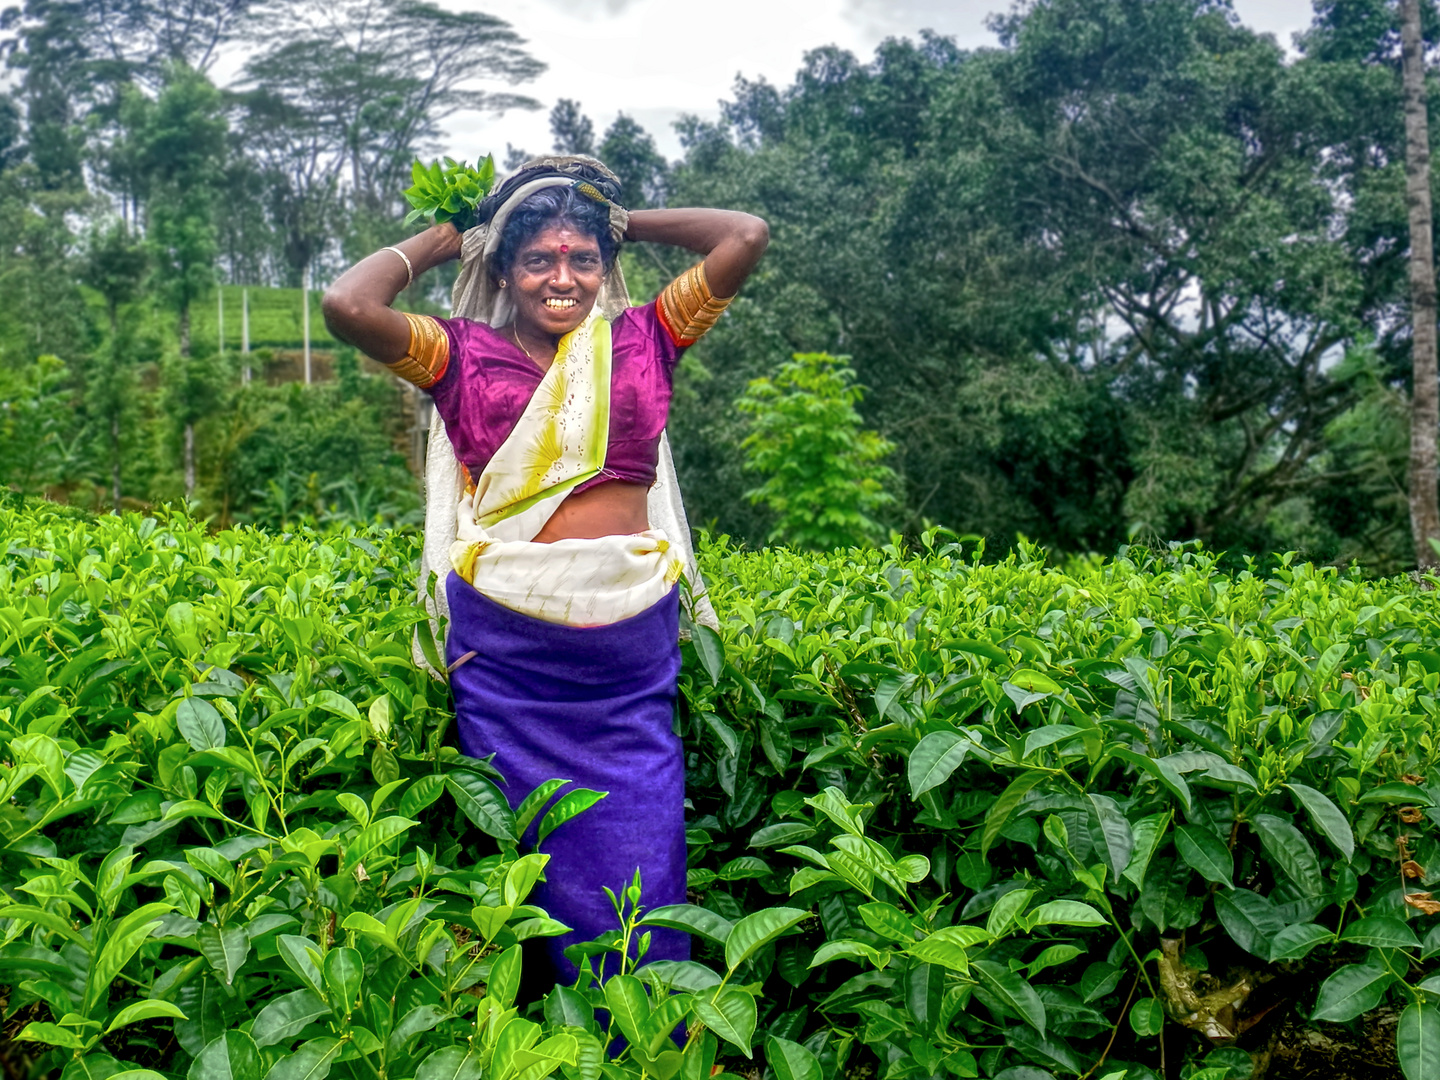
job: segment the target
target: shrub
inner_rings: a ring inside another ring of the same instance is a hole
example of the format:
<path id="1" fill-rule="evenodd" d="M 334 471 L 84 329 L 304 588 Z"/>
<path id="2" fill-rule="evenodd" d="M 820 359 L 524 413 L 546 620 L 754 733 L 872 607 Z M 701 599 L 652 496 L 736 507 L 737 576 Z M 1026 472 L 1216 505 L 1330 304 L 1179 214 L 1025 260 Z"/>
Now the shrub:
<path id="1" fill-rule="evenodd" d="M 827 1076 L 865 1047 L 884 1079 L 939 1076 L 1151 1075 L 1162 1025 L 1189 1029 L 1207 1079 L 1249 1075 L 1250 1060 L 1231 1043 L 1276 1006 L 1322 1021 L 1348 1021 L 1388 1000 L 1401 1009 L 1398 1054 L 1410 1080 L 1438 1074 L 1440 904 L 1427 891 L 1440 876 L 1440 787 L 1434 775 L 1440 632 L 1433 593 L 1282 561 L 1270 572 L 1221 573 L 1211 555 L 1181 547 L 1050 570 L 1030 551 L 989 566 L 928 534 L 926 553 L 910 558 L 891 548 L 813 556 L 705 545 L 703 561 L 725 633 L 698 630 L 684 677 L 691 735 L 691 880 L 701 905 L 728 918 L 777 901 L 819 912 L 819 926 L 785 940 L 754 968 L 767 982 L 759 1030 L 810 1046 Z"/>
<path id="2" fill-rule="evenodd" d="M 844 364 L 850 359 L 821 353 L 795 354 L 774 376 L 752 380 L 735 406 L 751 417 L 752 430 L 742 443 L 746 453 L 745 469 L 763 474 L 762 485 L 746 493 L 752 503 L 762 503 L 778 517 L 769 539 L 806 548 L 827 549 L 872 541 L 884 532 L 872 515 L 895 500 L 884 485 L 895 480 L 894 472 L 880 463 L 895 447 L 875 432 L 863 430 L 856 407 L 864 391 L 853 384 L 854 371 Z"/>
<path id="3" fill-rule="evenodd" d="M 1163 1026 L 1205 1080 L 1249 1075 L 1249 1059 L 1228 1037 L 1293 1008 L 1318 1020 L 1349 1021 L 1388 1001 L 1399 1009 L 1398 1055 L 1410 1079 L 1435 1075 L 1439 936 L 1428 885 L 1440 876 L 1434 734 L 1440 646 L 1432 594 L 1290 563 L 1226 575 L 1208 554 L 1182 548 L 1052 569 L 1028 552 L 991 566 L 932 536 L 915 556 L 889 548 L 813 556 L 704 544 L 702 557 L 725 628 L 687 644 L 680 718 L 689 769 L 692 904 L 637 912 L 634 890 L 616 889 L 617 929 L 572 956 L 621 955 L 621 975 L 528 998 L 520 992 L 523 941 L 561 929 L 526 899 L 546 860 L 518 849 L 524 826 L 558 827 L 595 796 L 546 785 L 518 808 L 503 803 L 487 768 L 447 746 L 447 693 L 410 664 L 410 633 L 423 625 L 407 580 L 417 538 L 379 531 L 207 533 L 184 517 L 85 519 L 0 504 L 0 982 L 32 1074 L 148 1080 L 183 1076 L 531 1080 L 708 1080 L 713 1064 L 740 1065 L 759 1048 L 774 1080 L 1154 1076 Z M 694 961 L 636 966 L 650 925 L 682 926 L 698 936 Z"/>

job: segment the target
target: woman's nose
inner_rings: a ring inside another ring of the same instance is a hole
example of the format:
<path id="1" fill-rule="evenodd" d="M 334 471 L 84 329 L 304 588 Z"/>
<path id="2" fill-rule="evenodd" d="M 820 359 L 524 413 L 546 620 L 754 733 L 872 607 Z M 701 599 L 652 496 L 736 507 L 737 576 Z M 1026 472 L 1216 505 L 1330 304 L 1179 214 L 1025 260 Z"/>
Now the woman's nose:
<path id="1" fill-rule="evenodd" d="M 554 273 L 552 277 L 552 284 L 559 286 L 570 286 L 573 282 L 573 276 L 567 259 L 561 258 L 556 264 Z"/>

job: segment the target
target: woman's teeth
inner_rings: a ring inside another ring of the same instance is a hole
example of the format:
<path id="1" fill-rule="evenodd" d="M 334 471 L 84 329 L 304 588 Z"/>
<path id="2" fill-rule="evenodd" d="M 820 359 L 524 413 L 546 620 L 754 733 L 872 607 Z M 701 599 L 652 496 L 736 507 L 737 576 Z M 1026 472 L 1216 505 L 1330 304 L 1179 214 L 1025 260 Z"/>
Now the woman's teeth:
<path id="1" fill-rule="evenodd" d="M 549 298 L 544 301 L 544 305 L 551 310 L 559 311 L 568 310 L 577 305 L 578 301 L 572 298 Z"/>

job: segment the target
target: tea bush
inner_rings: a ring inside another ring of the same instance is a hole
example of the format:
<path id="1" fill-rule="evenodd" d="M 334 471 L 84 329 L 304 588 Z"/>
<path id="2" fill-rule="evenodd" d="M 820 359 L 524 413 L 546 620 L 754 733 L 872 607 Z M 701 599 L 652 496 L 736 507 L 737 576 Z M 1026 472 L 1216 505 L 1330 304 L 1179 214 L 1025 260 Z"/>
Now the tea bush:
<path id="1" fill-rule="evenodd" d="M 1383 1004 L 1399 1011 L 1399 1056 L 1410 1078 L 1440 1075 L 1439 936 L 1427 887 L 1440 875 L 1433 759 L 1440 634 L 1431 593 L 1298 565 L 1229 575 L 1192 549 L 1049 569 L 1030 552 L 990 565 L 952 545 L 815 556 L 706 544 L 702 557 L 725 627 L 688 643 L 679 713 L 689 772 L 692 904 L 645 912 L 617 881 L 617 930 L 572 955 L 614 973 L 601 989 L 583 979 L 530 1002 L 520 988 L 523 942 L 562 928 L 525 900 L 546 863 L 515 840 L 536 817 L 556 829 L 596 797 L 549 783 L 518 808 L 503 803 L 486 767 L 454 752 L 446 688 L 414 670 L 408 644 L 421 619 L 409 582 L 416 538 L 373 531 L 211 534 L 185 517 L 85 518 L 0 505 L 0 962 L 12 1074 L 152 1080 L 163 1077 L 533 1080 L 708 1080 L 714 1067 L 766 1066 L 774 1080 L 1151 1076 L 1154 1069 L 1216 1080 L 1251 1072 L 1233 1038 L 1283 1012 L 1347 1022 Z M 681 926 L 697 935 L 694 961 L 636 966 L 650 925 Z"/>
<path id="2" fill-rule="evenodd" d="M 691 882 L 704 908 L 728 919 L 778 902 L 818 912 L 819 920 L 754 962 L 751 978 L 766 980 L 759 1027 L 777 1040 L 803 1041 L 828 1077 L 864 1048 L 885 1080 L 951 1075 L 1031 1080 L 1047 1076 L 1145 1076 L 1162 1067 L 1160 1032 L 1202 1080 L 1250 1076 L 1252 1060 L 1234 1044 L 1255 1022 L 1293 1010 L 1317 1021 L 1350 1021 L 1385 1002 L 1400 1010 L 1397 1051 L 1409 1080 L 1440 1076 L 1440 905 L 1427 890 L 1440 876 L 1440 789 L 1435 772 L 1440 629 L 1434 593 L 1280 560 L 1271 572 L 1223 573 L 1208 554 L 1183 547 L 1052 570 L 1031 550 L 990 565 L 930 536 L 918 557 L 889 548 L 819 556 L 707 544 L 703 559 L 725 633 L 698 632 L 683 679 L 690 723 Z M 695 911 L 669 917 L 706 932 Z"/>

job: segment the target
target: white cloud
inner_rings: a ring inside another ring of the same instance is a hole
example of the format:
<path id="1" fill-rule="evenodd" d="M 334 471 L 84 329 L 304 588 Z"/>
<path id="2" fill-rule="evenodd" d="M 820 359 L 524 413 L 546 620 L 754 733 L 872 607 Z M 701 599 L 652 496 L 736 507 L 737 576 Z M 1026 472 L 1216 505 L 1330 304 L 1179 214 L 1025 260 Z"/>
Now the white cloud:
<path id="1" fill-rule="evenodd" d="M 984 24 L 989 12 L 1009 10 L 1004 0 L 729 0 L 721 6 L 681 5 L 669 0 L 520 0 L 503 7 L 487 0 L 440 0 L 449 8 L 487 11 L 507 19 L 528 40 L 531 53 L 548 65 L 545 75 L 519 89 L 545 104 L 539 112 L 513 112 L 501 117 L 460 114 L 447 122 L 448 152 L 469 159 L 490 151 L 503 158 L 507 142 L 535 153 L 549 150 L 548 109 L 562 96 L 578 100 L 600 133 L 623 111 L 647 127 L 665 154 L 677 158 L 682 151 L 670 124 L 685 112 L 716 119 L 719 99 L 726 98 L 737 74 L 789 85 L 807 50 L 832 43 L 866 58 L 886 36 L 915 36 L 924 27 L 955 37 L 962 47 L 972 48 L 994 43 Z M 1241 20 L 1289 45 L 1292 34 L 1308 25 L 1312 14 L 1308 0 L 1233 0 Z"/>

